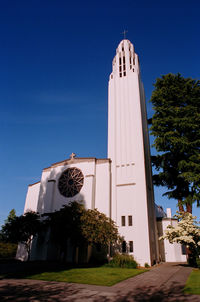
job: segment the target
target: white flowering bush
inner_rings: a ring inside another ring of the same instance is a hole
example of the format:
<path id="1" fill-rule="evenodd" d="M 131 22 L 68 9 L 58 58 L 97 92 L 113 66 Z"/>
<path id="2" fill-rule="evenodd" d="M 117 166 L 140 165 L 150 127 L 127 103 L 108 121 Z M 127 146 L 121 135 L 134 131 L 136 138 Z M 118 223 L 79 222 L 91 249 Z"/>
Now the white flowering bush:
<path id="1" fill-rule="evenodd" d="M 178 212 L 176 213 L 178 214 L 173 216 L 178 219 L 178 223 L 175 227 L 170 225 L 168 225 L 164 235 L 158 239 L 161 239 L 159 240 L 165 239 L 169 240 L 170 244 L 175 242 L 183 244 L 189 249 L 189 255 L 191 255 L 193 259 L 195 258 L 199 258 L 200 252 L 200 228 L 196 220 L 197 216 L 192 216 L 192 214 L 187 212 Z"/>

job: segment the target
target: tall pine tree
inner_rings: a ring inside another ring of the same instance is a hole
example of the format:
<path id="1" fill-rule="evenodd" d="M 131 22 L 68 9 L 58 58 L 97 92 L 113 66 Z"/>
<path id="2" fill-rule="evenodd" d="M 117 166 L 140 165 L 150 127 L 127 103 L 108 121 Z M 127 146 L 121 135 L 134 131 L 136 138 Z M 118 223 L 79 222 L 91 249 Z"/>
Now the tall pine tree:
<path id="1" fill-rule="evenodd" d="M 158 173 L 153 176 L 154 183 L 155 185 L 167 187 L 168 191 L 164 194 L 170 198 L 174 198 L 178 200 L 179 210 L 183 211 L 192 212 L 192 205 L 195 201 L 199 207 L 200 195 L 200 82 L 190 78 L 185 78 L 178 74 L 167 74 L 158 79 L 154 85 L 155 87 L 151 99 L 155 113 L 149 121 L 151 125 L 151 133 L 155 139 L 153 145 L 159 154 L 152 156 L 152 163 Z"/>

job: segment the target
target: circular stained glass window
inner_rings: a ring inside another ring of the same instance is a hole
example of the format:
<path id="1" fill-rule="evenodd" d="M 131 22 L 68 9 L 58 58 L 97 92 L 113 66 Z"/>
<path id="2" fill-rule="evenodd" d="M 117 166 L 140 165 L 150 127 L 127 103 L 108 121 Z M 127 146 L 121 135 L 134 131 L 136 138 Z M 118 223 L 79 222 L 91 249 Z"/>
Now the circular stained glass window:
<path id="1" fill-rule="evenodd" d="M 58 188 L 61 194 L 66 197 L 72 197 L 79 193 L 83 185 L 84 179 L 84 178 L 83 174 L 81 170 L 77 168 L 68 168 L 68 169 L 64 171 L 61 175 L 59 179 L 58 186 Z"/>

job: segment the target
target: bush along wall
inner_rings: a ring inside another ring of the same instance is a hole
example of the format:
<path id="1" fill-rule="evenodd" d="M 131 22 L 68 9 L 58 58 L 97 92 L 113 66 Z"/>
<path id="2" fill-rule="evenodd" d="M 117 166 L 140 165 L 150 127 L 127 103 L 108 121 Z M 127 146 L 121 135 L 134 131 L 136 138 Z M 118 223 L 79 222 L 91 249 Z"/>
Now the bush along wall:
<path id="1" fill-rule="evenodd" d="M 112 267 L 130 268 L 137 268 L 138 266 L 138 264 L 131 255 L 121 254 L 118 254 L 114 255 L 112 260 L 107 264 L 107 266 Z"/>
<path id="2" fill-rule="evenodd" d="M 0 259 L 11 259 L 15 258 L 17 250 L 17 244 L 9 243 L 0 242 Z"/>

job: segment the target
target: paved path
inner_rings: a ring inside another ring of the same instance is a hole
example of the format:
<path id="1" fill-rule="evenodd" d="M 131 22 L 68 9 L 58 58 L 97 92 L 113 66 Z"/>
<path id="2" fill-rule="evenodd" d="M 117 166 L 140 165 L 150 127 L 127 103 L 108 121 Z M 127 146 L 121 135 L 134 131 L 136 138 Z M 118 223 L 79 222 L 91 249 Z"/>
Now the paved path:
<path id="1" fill-rule="evenodd" d="M 29 301 L 37 302 L 44 301 L 55 302 L 59 301 L 92 302 L 108 302 L 149 301 L 155 302 L 156 301 L 169 302 L 174 301 L 180 301 L 184 302 L 189 301 L 200 302 L 200 296 L 190 295 L 183 295 L 182 290 L 189 275 L 192 269 L 192 268 L 175 263 L 166 263 L 156 267 L 145 273 L 119 283 L 111 287 L 75 284 L 60 282 L 54 282 L 20 279 L 5 279 L 0 281 L 0 301 L 14 301 L 18 302 Z"/>

